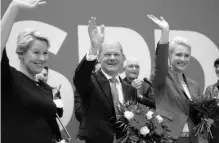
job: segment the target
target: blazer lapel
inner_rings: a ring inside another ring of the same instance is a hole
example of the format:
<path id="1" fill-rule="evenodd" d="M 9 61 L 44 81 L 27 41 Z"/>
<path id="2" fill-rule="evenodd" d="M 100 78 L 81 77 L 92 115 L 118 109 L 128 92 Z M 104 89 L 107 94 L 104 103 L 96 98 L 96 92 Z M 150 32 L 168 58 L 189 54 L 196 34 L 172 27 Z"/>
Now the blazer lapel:
<path id="1" fill-rule="evenodd" d="M 108 80 L 101 71 L 102 70 L 100 70 L 96 72 L 97 81 L 101 90 L 104 94 L 104 95 L 107 99 L 109 104 L 113 106 L 114 104 L 113 105 L 113 100 L 111 92 L 110 84 Z"/>
<path id="2" fill-rule="evenodd" d="M 122 87 L 124 100 L 126 102 L 128 99 L 128 93 L 127 89 L 128 89 L 126 84 L 124 82 L 124 80 L 123 82 L 120 78 L 120 80 Z"/>
<path id="3" fill-rule="evenodd" d="M 187 98 L 184 92 L 184 90 L 181 84 L 180 85 L 180 81 L 179 81 L 177 76 L 176 75 L 176 74 L 171 71 L 170 74 L 171 72 L 171 79 L 173 83 L 173 85 L 179 94 L 177 95 L 176 96 L 177 102 L 184 111 L 188 111 L 188 108 L 187 103 L 189 99 Z"/>
<path id="4" fill-rule="evenodd" d="M 120 81 L 122 86 L 124 101 L 127 102 L 129 100 L 133 100 L 132 97 L 135 96 L 130 94 L 135 94 L 131 92 L 129 87 L 129 83 L 126 83 L 126 81 L 123 81 L 120 77 Z"/>
<path id="5" fill-rule="evenodd" d="M 185 75 L 183 74 L 184 79 L 187 85 L 188 89 L 190 93 L 190 95 L 193 101 L 193 99 L 195 99 L 199 98 L 199 95 L 197 95 L 197 89 L 195 88 L 194 87 L 193 83 L 187 79 Z"/>
<path id="6" fill-rule="evenodd" d="M 212 97 L 215 98 L 219 98 L 219 79 L 217 83 L 213 85 L 212 89 L 211 93 L 212 91 Z"/>

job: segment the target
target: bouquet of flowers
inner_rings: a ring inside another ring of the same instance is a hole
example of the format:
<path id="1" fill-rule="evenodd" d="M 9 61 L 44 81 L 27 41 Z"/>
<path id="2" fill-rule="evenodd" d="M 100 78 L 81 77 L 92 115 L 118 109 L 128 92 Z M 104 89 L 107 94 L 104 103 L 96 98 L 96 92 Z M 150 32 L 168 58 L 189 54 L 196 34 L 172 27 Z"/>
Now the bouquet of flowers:
<path id="1" fill-rule="evenodd" d="M 123 131 L 125 131 L 126 134 L 124 136 L 117 140 L 118 143 L 159 143 L 165 142 L 166 143 L 172 142 L 171 138 L 167 135 L 168 128 L 164 125 L 163 118 L 154 111 L 150 109 L 144 105 L 137 103 L 132 102 L 128 102 L 123 105 L 121 104 L 119 108 L 118 107 L 119 113 L 117 117 L 117 123 L 121 129 L 122 127 Z"/>
<path id="2" fill-rule="evenodd" d="M 211 126 L 213 125 L 215 126 L 214 122 L 217 121 L 219 121 L 219 110 L 218 99 L 214 98 L 199 98 L 201 99 L 196 99 L 192 101 L 191 100 L 190 109 L 190 114 L 191 118 L 195 124 L 196 125 L 194 128 L 195 135 L 200 137 L 201 138 L 213 138 L 211 131 Z"/>

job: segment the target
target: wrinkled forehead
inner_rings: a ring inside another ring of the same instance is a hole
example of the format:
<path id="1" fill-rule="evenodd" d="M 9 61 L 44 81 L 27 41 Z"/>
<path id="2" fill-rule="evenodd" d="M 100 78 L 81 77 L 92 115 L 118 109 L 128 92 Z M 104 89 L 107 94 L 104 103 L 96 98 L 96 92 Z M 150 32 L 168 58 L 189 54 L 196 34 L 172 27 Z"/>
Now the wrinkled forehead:
<path id="1" fill-rule="evenodd" d="M 117 52 L 121 53 L 122 51 L 122 46 L 117 42 L 112 42 L 110 43 L 104 43 L 103 42 L 101 51 L 104 52 Z"/>
<path id="2" fill-rule="evenodd" d="M 139 64 L 138 60 L 134 59 L 129 59 L 131 60 L 127 60 L 127 65 L 132 65 L 139 66 Z"/>

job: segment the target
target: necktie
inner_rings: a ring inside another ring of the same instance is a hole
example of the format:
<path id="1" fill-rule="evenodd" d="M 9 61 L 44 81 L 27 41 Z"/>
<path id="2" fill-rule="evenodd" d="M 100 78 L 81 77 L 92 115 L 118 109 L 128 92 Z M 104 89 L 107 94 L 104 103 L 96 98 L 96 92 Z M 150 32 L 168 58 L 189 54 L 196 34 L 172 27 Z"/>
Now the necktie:
<path id="1" fill-rule="evenodd" d="M 119 96 L 118 91 L 116 85 L 118 81 L 117 80 L 114 76 L 113 78 L 109 79 L 111 88 L 111 92 L 113 97 L 113 101 L 115 108 L 116 113 L 117 115 L 117 111 L 118 111 L 116 106 L 119 106 Z"/>

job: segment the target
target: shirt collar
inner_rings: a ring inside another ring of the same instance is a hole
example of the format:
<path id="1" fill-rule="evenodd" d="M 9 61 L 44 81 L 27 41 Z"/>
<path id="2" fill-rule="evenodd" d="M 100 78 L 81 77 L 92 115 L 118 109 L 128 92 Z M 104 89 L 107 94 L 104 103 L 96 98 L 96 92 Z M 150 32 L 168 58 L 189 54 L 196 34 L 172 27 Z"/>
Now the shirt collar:
<path id="1" fill-rule="evenodd" d="M 104 75 L 108 80 L 112 78 L 114 78 L 106 73 L 101 69 L 101 70 Z M 118 74 L 115 78 L 116 78 L 119 83 L 120 83 L 120 79 Z"/>

